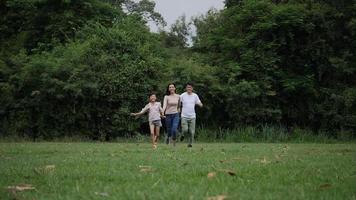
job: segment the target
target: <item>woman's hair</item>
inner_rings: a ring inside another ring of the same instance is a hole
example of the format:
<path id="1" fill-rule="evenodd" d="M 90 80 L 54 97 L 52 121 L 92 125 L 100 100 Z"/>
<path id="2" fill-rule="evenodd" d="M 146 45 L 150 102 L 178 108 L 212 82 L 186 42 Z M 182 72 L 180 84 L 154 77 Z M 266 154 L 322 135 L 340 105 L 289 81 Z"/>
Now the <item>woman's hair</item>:
<path id="1" fill-rule="evenodd" d="M 174 83 L 169 83 L 167 86 L 166 91 L 166 95 L 170 95 L 169 86 L 172 85 L 175 87 L 176 87 Z"/>

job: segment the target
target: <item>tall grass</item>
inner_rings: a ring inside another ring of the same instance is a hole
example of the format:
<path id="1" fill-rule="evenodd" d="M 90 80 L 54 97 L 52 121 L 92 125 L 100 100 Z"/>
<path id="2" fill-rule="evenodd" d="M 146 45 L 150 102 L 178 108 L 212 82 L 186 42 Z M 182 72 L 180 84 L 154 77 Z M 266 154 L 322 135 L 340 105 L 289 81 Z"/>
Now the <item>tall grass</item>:
<path id="1" fill-rule="evenodd" d="M 196 131 L 196 141 L 201 142 L 256 142 L 275 143 L 282 142 L 305 143 L 327 143 L 348 142 L 352 142 L 356 141 L 356 136 L 354 132 L 342 130 L 332 133 L 324 131 L 320 131 L 316 133 L 308 129 L 298 128 L 293 128 L 289 130 L 281 126 L 276 126 L 264 125 L 262 126 L 251 126 L 239 127 L 232 129 L 214 128 L 202 126 L 199 126 Z M 60 137 L 47 140 L 40 138 L 34 139 L 27 137 L 21 137 L 14 135 L 16 136 L 0 137 L 0 142 L 22 142 L 31 141 L 40 142 L 44 141 L 61 142 L 100 142 L 100 140 L 94 140 L 87 137 L 74 136 L 72 137 Z M 150 138 L 149 133 L 139 133 L 135 135 L 124 137 L 117 137 L 110 140 L 109 142 L 116 142 L 125 143 L 129 142 L 142 143 L 150 142 Z M 161 142 L 165 142 L 165 132 L 162 128 L 161 137 L 160 136 Z"/>
<path id="2" fill-rule="evenodd" d="M 355 141 L 355 137 L 352 132 L 339 131 L 334 134 L 327 133 L 322 131 L 315 133 L 309 129 L 295 128 L 288 130 L 286 128 L 279 126 L 273 126 L 263 125 L 265 126 L 256 127 L 252 126 L 240 127 L 233 129 L 225 129 L 217 128 L 215 129 L 203 127 L 199 127 L 196 132 L 196 140 L 204 142 L 267 142 L 271 143 L 276 142 L 288 142 L 303 143 L 307 142 L 312 143 L 334 143 L 340 141 L 344 142 L 351 141 Z"/>

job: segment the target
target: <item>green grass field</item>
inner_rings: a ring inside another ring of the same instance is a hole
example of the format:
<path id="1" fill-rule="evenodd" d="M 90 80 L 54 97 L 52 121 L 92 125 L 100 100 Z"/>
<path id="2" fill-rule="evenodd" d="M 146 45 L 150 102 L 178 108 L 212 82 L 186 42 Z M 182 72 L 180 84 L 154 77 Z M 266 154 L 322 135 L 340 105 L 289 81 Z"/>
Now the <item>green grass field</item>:
<path id="1" fill-rule="evenodd" d="M 225 199 L 299 199 L 356 199 L 356 144 L 282 144 L 204 143 L 195 144 L 192 149 L 188 149 L 185 144 L 180 144 L 175 148 L 161 144 L 156 151 L 147 143 L 0 143 L 0 199 L 140 199 Z M 8 186 L 21 186 L 21 184 L 31 184 L 30 190 L 18 191 L 25 188 L 9 189 Z"/>

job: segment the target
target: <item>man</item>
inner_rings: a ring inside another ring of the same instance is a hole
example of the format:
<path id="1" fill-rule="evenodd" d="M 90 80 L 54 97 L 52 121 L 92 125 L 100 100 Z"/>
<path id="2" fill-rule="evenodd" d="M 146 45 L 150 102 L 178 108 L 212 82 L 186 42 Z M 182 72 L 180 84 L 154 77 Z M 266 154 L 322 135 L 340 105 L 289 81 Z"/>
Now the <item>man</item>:
<path id="1" fill-rule="evenodd" d="M 181 109 L 181 120 L 182 132 L 184 136 L 188 131 L 189 133 L 189 140 L 188 147 L 192 147 L 192 143 L 194 142 L 194 138 L 196 121 L 195 105 L 197 105 L 201 107 L 203 107 L 203 105 L 199 98 L 197 94 L 193 92 L 193 86 L 191 83 L 187 83 L 185 87 L 186 92 L 180 95 Z"/>

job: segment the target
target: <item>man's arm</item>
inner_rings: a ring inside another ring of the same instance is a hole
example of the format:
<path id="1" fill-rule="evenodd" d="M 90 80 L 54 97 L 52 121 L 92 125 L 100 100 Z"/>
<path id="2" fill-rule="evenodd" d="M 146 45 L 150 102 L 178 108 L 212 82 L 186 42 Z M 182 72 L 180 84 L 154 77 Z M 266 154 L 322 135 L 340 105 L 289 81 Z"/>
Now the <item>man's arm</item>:
<path id="1" fill-rule="evenodd" d="M 196 105 L 200 106 L 198 107 L 203 107 L 203 105 L 198 95 L 196 95 Z"/>
<path id="2" fill-rule="evenodd" d="M 183 103 L 182 95 L 180 95 L 178 105 L 178 111 L 181 112 L 182 111 Z"/>

